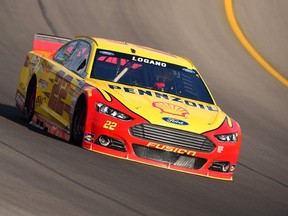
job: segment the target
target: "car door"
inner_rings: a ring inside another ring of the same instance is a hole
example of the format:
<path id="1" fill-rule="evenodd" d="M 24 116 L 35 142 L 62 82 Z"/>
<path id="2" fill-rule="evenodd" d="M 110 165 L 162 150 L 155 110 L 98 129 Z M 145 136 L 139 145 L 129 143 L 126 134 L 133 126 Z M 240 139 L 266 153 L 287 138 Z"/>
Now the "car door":
<path id="1" fill-rule="evenodd" d="M 51 117 L 55 123 L 64 128 L 69 129 L 73 116 L 74 105 L 75 105 L 80 90 L 83 85 L 86 74 L 86 66 L 90 55 L 91 47 L 89 43 L 83 40 L 76 40 L 71 42 L 70 42 L 60 49 L 53 58 L 54 62 L 54 66 L 50 74 L 49 81 L 51 84 L 51 90 L 47 104 L 47 109 Z"/>

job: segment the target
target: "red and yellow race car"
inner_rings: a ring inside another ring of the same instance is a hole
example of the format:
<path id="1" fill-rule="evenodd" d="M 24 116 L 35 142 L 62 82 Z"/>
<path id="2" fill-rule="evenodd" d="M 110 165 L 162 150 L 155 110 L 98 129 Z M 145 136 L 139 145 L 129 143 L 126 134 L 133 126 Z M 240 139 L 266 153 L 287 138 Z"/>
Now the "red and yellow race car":
<path id="1" fill-rule="evenodd" d="M 36 34 L 33 43 L 33 49 L 28 54 L 21 72 L 15 99 L 16 105 L 26 116 L 29 123 L 54 135 L 72 142 L 89 150 L 121 158 L 170 169 L 225 180 L 232 180 L 234 170 L 238 159 L 242 137 L 238 123 L 226 115 L 216 104 L 211 94 L 201 76 L 191 61 L 184 57 L 180 57 L 169 53 L 133 44 L 105 39 L 82 36 L 71 39 L 41 34 Z"/>

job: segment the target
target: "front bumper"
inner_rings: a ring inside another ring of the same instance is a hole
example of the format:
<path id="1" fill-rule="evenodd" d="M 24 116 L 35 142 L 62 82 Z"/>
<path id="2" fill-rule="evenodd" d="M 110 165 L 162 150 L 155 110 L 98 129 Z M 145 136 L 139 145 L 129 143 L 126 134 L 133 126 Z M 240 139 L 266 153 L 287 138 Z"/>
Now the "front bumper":
<path id="1" fill-rule="evenodd" d="M 231 132 L 231 127 L 227 125 L 223 125 L 217 130 L 194 137 L 196 141 L 191 140 L 191 136 L 187 138 L 187 136 L 179 137 L 180 133 L 175 135 L 175 130 L 161 126 L 153 125 L 146 122 L 140 121 L 135 124 L 135 121 L 131 122 L 115 121 L 115 118 L 100 114 L 97 118 L 87 119 L 83 144 L 83 148 L 104 154 L 116 157 L 159 167 L 178 171 L 217 179 L 228 180 L 232 180 L 240 149 L 241 135 L 238 137 L 238 141 L 234 143 L 226 143 L 220 142 L 215 138 L 215 134 L 224 132 L 229 129 Z M 141 125 L 151 126 L 155 133 L 145 133 L 146 128 Z M 168 133 L 164 136 L 160 129 L 167 129 Z M 183 130 L 183 133 L 188 135 L 190 133 Z M 113 124 L 116 127 L 108 127 Z M 189 143 L 194 142 L 192 147 Z M 138 128 L 135 133 L 136 126 Z M 181 137 L 181 142 L 178 141 Z M 178 132 L 181 130 L 176 130 Z"/>

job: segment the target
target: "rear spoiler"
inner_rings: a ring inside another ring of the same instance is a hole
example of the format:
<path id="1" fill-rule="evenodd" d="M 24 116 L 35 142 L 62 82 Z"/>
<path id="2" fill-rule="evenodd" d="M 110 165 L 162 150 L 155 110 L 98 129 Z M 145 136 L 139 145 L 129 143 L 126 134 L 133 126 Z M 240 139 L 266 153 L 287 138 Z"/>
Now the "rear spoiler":
<path id="1" fill-rule="evenodd" d="M 33 51 L 43 51 L 52 52 L 57 50 L 62 46 L 72 40 L 69 38 L 67 38 L 55 36 L 43 34 L 38 33 L 34 35 L 33 47 Z"/>

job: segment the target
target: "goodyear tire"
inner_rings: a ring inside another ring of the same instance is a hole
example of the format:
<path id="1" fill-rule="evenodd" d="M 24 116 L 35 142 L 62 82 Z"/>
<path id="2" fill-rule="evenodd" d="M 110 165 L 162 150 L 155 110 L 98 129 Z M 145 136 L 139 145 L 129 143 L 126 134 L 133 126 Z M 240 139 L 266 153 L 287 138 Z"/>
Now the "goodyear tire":
<path id="1" fill-rule="evenodd" d="M 32 118 L 34 114 L 34 110 L 36 94 L 36 79 L 34 78 L 33 77 L 29 84 L 26 97 L 25 104 L 25 115 L 28 122 L 29 124 L 32 120 Z"/>
<path id="2" fill-rule="evenodd" d="M 73 121 L 72 134 L 72 143 L 78 146 L 82 146 L 82 143 L 84 135 L 85 128 L 86 114 L 86 105 L 85 100 L 80 100 L 77 104 L 75 109 Z"/>

